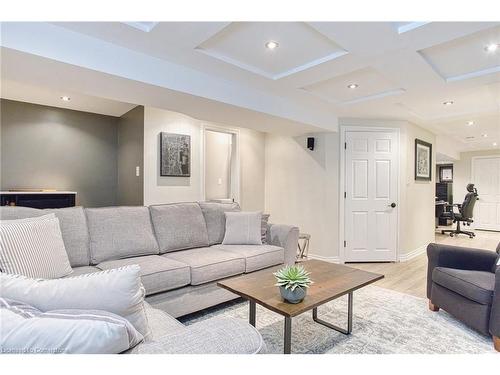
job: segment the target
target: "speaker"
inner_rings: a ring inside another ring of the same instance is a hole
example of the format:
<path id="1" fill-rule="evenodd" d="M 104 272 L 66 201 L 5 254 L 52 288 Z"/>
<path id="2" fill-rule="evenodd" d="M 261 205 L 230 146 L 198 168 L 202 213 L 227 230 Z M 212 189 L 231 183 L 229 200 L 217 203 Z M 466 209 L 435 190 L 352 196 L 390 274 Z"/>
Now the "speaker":
<path id="1" fill-rule="evenodd" d="M 307 140 L 307 148 L 312 151 L 313 149 L 314 151 L 315 138 L 313 137 L 308 137 Z"/>

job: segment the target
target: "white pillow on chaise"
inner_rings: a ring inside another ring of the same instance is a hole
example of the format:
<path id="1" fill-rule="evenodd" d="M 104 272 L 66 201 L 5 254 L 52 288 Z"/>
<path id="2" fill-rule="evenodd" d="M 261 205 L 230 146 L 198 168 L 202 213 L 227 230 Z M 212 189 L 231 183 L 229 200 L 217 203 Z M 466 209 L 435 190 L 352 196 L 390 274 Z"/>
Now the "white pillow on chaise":
<path id="1" fill-rule="evenodd" d="M 52 279 L 68 276 L 72 271 L 64 244 L 58 218 L 53 213 L 33 218 L 0 221 L 0 271 L 7 273 L 24 275 L 28 277 Z"/>
<path id="2" fill-rule="evenodd" d="M 0 352 L 14 354 L 54 354 L 58 353 L 73 354 L 115 354 L 123 352 L 137 345 L 143 340 L 143 336 L 124 318 L 108 312 L 95 310 L 57 310 L 44 313 L 32 307 L 16 301 L 0 298 L 0 318 L 2 322 L 0 334 Z"/>
<path id="3" fill-rule="evenodd" d="M 0 273 L 0 297 L 21 302 L 31 306 L 43 312 L 66 309 L 95 310 L 101 310 L 116 314 L 126 319 L 147 339 L 150 333 L 144 305 L 145 290 L 142 284 L 140 276 L 140 267 L 136 264 L 115 269 L 61 279 L 32 279 L 19 275 Z"/>

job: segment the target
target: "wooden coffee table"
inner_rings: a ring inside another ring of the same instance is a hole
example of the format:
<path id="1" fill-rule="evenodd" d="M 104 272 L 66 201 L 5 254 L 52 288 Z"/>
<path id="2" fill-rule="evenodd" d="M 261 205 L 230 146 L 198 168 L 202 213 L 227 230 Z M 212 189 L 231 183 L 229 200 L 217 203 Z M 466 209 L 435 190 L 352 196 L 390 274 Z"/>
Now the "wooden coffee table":
<path id="1" fill-rule="evenodd" d="M 298 304 L 291 304 L 283 301 L 280 295 L 273 272 L 283 267 L 283 265 L 220 281 L 217 285 L 238 295 L 249 301 L 249 321 L 254 327 L 256 323 L 256 303 L 274 312 L 284 316 L 284 353 L 288 355 L 291 351 L 291 340 L 292 318 L 305 312 L 312 310 L 313 321 L 347 335 L 351 333 L 352 327 L 353 293 L 356 290 L 383 278 L 383 275 L 368 272 L 337 264 L 316 260 L 310 260 L 301 263 L 311 275 L 310 276 L 314 282 L 308 289 L 306 298 Z M 348 315 L 347 328 L 341 328 L 318 318 L 318 307 L 348 293 Z"/>

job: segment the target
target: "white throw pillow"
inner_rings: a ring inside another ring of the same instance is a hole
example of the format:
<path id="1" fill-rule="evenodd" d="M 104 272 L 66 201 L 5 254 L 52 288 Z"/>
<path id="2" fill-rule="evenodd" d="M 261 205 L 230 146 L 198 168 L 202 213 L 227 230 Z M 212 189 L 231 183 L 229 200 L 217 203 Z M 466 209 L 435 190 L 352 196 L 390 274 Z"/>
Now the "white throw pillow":
<path id="1" fill-rule="evenodd" d="M 57 310 L 44 313 L 32 307 L 19 302 L 0 298 L 0 317 L 2 321 L 2 333 L 0 337 L 0 353 L 21 354 L 55 353 L 78 354 L 115 354 L 123 352 L 137 345 L 143 340 L 143 336 L 124 318 L 108 312 L 95 310 Z"/>
<path id="2" fill-rule="evenodd" d="M 51 279 L 63 277 L 70 274 L 72 271 L 64 244 L 60 227 L 59 222 L 54 213 L 38 217 L 15 220 L 4 220 L 0 221 L 0 271 L 7 273 L 24 275 L 30 277 Z"/>
<path id="3" fill-rule="evenodd" d="M 144 306 L 145 290 L 141 282 L 139 265 L 131 265 L 115 269 L 61 279 L 46 280 L 42 279 L 31 279 L 20 275 L 0 274 L 0 297 L 25 303 L 43 312 L 65 309 L 96 310 L 101 310 L 113 313 L 125 318 L 147 339 L 150 332 Z"/>
<path id="4" fill-rule="evenodd" d="M 225 245 L 262 245 L 261 228 L 262 212 L 225 212 L 226 222 L 225 235 L 222 244 Z"/>

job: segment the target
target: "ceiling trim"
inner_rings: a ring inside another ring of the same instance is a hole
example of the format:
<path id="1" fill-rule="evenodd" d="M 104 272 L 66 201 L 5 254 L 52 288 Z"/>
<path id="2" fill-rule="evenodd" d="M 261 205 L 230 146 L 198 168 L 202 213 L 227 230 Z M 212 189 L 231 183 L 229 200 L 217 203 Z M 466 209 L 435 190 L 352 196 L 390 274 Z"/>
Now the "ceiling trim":
<path id="1" fill-rule="evenodd" d="M 122 22 L 125 24 L 129 26 L 144 32 L 148 33 L 160 22 Z"/>
<path id="2" fill-rule="evenodd" d="M 430 23 L 430 21 L 426 21 L 422 22 L 412 22 L 402 25 L 397 28 L 398 32 L 398 34 L 404 34 L 402 33 L 408 32 L 423 26 Z"/>
<path id="3" fill-rule="evenodd" d="M 239 60 L 234 59 L 222 54 L 212 51 L 204 49 L 198 46 L 195 50 L 222 61 L 259 75 L 272 80 L 278 80 L 292 75 L 306 70 L 348 54 L 348 51 L 339 51 L 311 61 L 293 68 L 277 74 L 270 74 L 267 72 L 252 65 L 246 64 Z"/>
<path id="4" fill-rule="evenodd" d="M 370 95 L 365 96 L 343 101 L 330 98 L 326 96 L 313 91 L 308 90 L 304 87 L 298 88 L 304 91 L 315 96 L 324 100 L 330 103 L 338 105 L 345 106 L 362 102 L 381 98 L 396 95 L 400 95 L 406 93 L 406 90 L 402 88 L 391 90 L 381 92 Z"/>

